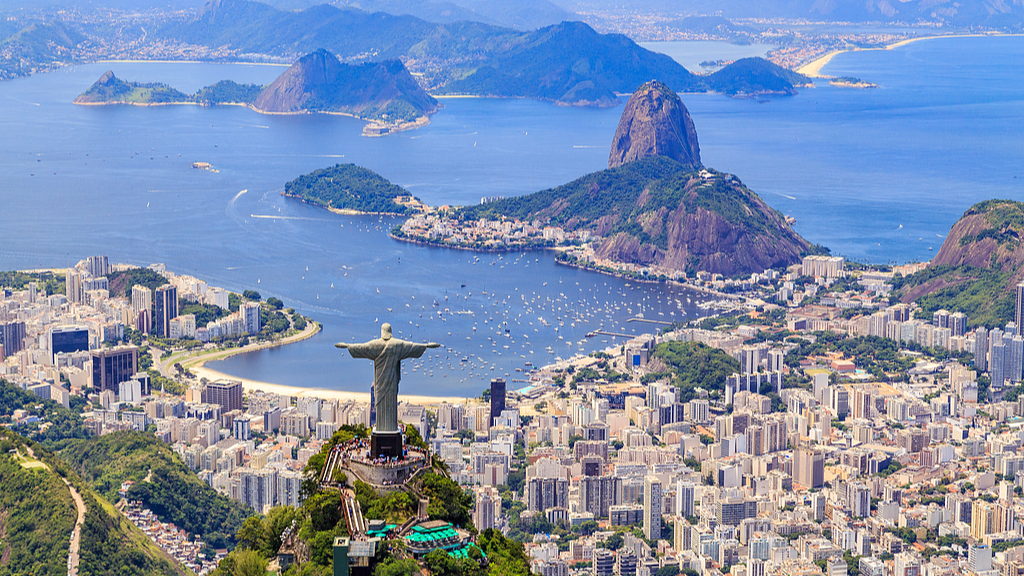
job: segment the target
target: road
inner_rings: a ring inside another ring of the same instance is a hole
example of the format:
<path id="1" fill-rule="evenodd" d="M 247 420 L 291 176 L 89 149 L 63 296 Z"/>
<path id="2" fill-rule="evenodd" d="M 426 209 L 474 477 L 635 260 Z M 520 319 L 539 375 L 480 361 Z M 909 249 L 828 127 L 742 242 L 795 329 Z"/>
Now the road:
<path id="1" fill-rule="evenodd" d="M 77 491 L 66 479 L 62 479 L 68 487 L 75 502 L 77 510 L 77 518 L 70 544 L 68 563 L 68 576 L 78 576 L 80 556 L 79 557 L 81 534 L 81 529 L 85 519 L 86 507 L 83 500 Z"/>
<path id="2" fill-rule="evenodd" d="M 77 511 L 77 518 L 70 542 L 68 562 L 68 576 L 77 576 L 79 568 L 80 554 L 81 529 L 85 519 L 86 511 L 86 507 L 84 501 L 78 492 L 66 479 L 62 478 L 69 490 L 75 503 Z M 36 459 L 34 452 L 30 446 L 26 446 L 28 454 L 34 459 Z"/>

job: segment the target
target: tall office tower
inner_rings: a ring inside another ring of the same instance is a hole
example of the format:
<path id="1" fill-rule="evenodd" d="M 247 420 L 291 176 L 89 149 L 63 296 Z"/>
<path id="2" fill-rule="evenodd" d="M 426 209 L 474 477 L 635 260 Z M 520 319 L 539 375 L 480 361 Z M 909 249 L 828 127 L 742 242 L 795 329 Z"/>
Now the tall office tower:
<path id="1" fill-rule="evenodd" d="M 975 332 L 975 349 L 973 350 L 974 358 L 974 365 L 980 372 L 984 372 L 988 370 L 988 358 L 989 336 L 988 330 L 984 327 L 978 327 Z"/>
<path id="2" fill-rule="evenodd" d="M 691 517 L 695 515 L 695 485 L 691 482 L 679 480 L 676 486 L 676 514 L 685 518 Z"/>
<path id="3" fill-rule="evenodd" d="M 657 476 L 647 475 L 644 481 L 644 495 L 643 528 L 644 535 L 651 541 L 655 541 L 661 538 L 662 522 L 662 484 Z"/>
<path id="4" fill-rule="evenodd" d="M 169 337 L 170 331 L 170 320 L 178 316 L 178 307 L 177 288 L 172 285 L 166 285 L 156 289 L 154 296 L 154 316 L 152 320 L 153 332 L 156 336 L 165 338 Z"/>
<path id="5" fill-rule="evenodd" d="M 769 351 L 769 372 L 782 371 L 784 366 L 785 351 L 780 349 L 773 349 Z"/>
<path id="6" fill-rule="evenodd" d="M 29 303 L 32 304 L 36 303 L 37 295 L 37 282 L 29 282 L 27 287 L 29 294 Z"/>
<path id="7" fill-rule="evenodd" d="M 794 483 L 805 489 L 816 488 L 822 487 L 824 483 L 824 454 L 819 450 L 807 447 L 798 447 L 794 453 L 794 473 L 793 475 Z"/>
<path id="8" fill-rule="evenodd" d="M 1017 284 L 1016 291 L 1016 307 L 1015 322 L 1018 327 L 1024 325 L 1024 282 Z"/>
<path id="9" fill-rule="evenodd" d="M 138 316 L 140 312 L 145 311 L 148 313 L 151 311 L 153 304 L 153 291 L 147 287 L 142 285 L 136 285 L 132 287 L 132 309 L 133 315 Z"/>
<path id="10" fill-rule="evenodd" d="M 12 355 L 24 349 L 24 340 L 26 337 L 26 326 L 24 322 L 12 322 L 8 323 L 0 324 L 0 344 L 3 348 L 3 355 L 0 355 L 0 360 L 5 356 Z"/>
<path id="11" fill-rule="evenodd" d="M 86 265 L 86 269 L 92 277 L 97 277 L 105 276 L 110 273 L 110 269 L 107 256 L 91 256 L 87 258 Z"/>
<path id="12" fill-rule="evenodd" d="M 871 407 L 873 403 L 871 394 L 860 386 L 853 391 L 853 401 L 851 410 L 853 418 L 871 418 Z"/>
<path id="13" fill-rule="evenodd" d="M 138 371 L 138 347 L 132 345 L 98 349 L 91 352 L 93 365 L 93 387 L 98 391 L 110 390 L 118 394 L 120 383 L 130 380 Z"/>
<path id="14" fill-rule="evenodd" d="M 490 393 L 490 420 L 487 424 L 488 428 L 493 425 L 494 419 L 500 416 L 506 407 L 506 381 L 501 378 L 496 378 L 491 380 Z"/>
<path id="15" fill-rule="evenodd" d="M 68 269 L 65 279 L 66 295 L 69 302 L 77 304 L 84 300 L 84 292 L 81 273 L 74 269 Z"/>
<path id="16" fill-rule="evenodd" d="M 203 400 L 207 403 L 220 405 L 223 413 L 242 409 L 242 398 L 243 390 L 241 381 L 235 381 L 223 379 L 207 384 Z"/>

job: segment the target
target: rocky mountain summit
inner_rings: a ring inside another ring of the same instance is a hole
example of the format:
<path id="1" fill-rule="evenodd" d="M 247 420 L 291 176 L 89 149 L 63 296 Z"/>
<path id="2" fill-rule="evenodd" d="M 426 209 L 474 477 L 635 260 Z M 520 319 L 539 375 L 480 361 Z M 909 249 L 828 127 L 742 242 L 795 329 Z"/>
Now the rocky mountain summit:
<path id="1" fill-rule="evenodd" d="M 410 121 L 434 112 L 438 109 L 438 102 L 423 90 L 400 61 L 392 60 L 355 65 L 343 64 L 330 52 L 320 49 L 301 58 L 259 94 L 252 106 L 259 111 L 271 113 L 334 112 L 350 114 L 365 119 L 392 121 Z"/>
<path id="2" fill-rule="evenodd" d="M 626 103 L 612 142 L 608 166 L 613 168 L 638 159 L 653 156 L 665 156 L 687 166 L 701 167 L 699 145 L 695 128 L 687 109 L 677 94 L 660 81 L 651 81 L 638 88 Z"/>

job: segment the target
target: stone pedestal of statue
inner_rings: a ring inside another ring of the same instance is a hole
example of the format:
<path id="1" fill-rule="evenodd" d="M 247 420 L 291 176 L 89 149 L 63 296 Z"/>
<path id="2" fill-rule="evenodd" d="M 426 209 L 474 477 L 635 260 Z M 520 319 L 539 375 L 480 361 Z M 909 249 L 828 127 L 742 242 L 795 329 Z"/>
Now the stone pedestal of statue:
<path id="1" fill-rule="evenodd" d="M 400 432 L 378 432 L 375 428 L 371 433 L 370 459 L 382 458 L 392 458 L 403 459 L 403 434 Z"/>

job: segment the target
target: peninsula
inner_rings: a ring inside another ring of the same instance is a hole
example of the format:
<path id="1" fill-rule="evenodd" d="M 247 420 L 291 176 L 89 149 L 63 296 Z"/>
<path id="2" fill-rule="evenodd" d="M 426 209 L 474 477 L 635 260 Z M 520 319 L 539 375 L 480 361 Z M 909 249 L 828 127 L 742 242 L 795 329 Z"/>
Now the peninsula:
<path id="1" fill-rule="evenodd" d="M 242 105 L 264 114 L 306 114 L 317 113 L 347 115 L 370 122 L 363 132 L 366 136 L 378 136 L 427 124 L 430 115 L 440 108 L 438 102 L 423 90 L 400 61 L 394 60 L 354 65 L 343 64 L 335 56 L 322 49 L 302 57 L 269 85 L 241 84 L 225 80 L 203 88 L 194 94 L 187 94 L 162 83 L 141 83 L 125 81 L 108 69 L 93 85 L 74 100 L 77 105 L 130 105 L 145 106 L 168 105 Z"/>
<path id="2" fill-rule="evenodd" d="M 672 278 L 704 272 L 734 276 L 797 263 L 804 254 L 820 251 L 794 232 L 786 218 L 741 183 L 737 177 L 702 167 L 696 132 L 687 110 L 675 92 L 661 82 L 653 81 L 640 86 L 627 103 L 614 138 L 607 169 L 583 177 L 559 187 L 523 196 L 447 211 L 439 211 L 409 219 L 391 233 L 397 239 L 448 247 L 484 250 L 512 250 L 558 247 L 565 251 L 560 261 L 588 267 Z"/>

